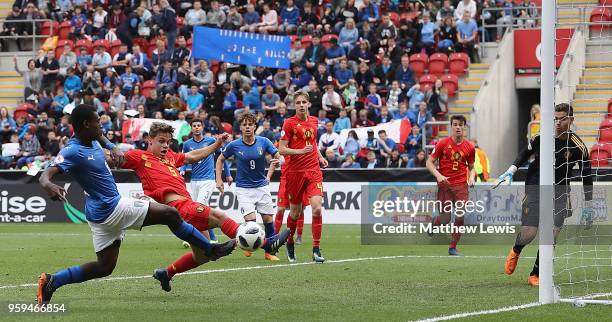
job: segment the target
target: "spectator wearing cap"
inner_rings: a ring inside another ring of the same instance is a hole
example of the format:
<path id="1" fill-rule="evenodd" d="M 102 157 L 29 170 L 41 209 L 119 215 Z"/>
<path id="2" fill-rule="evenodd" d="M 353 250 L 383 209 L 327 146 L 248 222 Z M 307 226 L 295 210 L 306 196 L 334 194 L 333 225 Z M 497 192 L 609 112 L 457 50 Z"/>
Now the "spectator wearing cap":
<path id="1" fill-rule="evenodd" d="M 54 51 L 48 51 L 44 60 L 42 61 L 41 66 L 42 74 L 43 74 L 41 87 L 43 89 L 47 89 L 52 93 L 56 92 L 55 91 L 56 82 L 59 71 L 60 66 L 58 61 L 55 57 Z"/>
<path id="2" fill-rule="evenodd" d="M 280 16 L 281 18 L 281 23 L 279 27 L 279 32 L 286 34 L 290 34 L 296 31 L 299 23 L 300 15 L 300 10 L 294 4 L 294 0 L 287 0 L 286 5 L 281 10 Z"/>
<path id="3" fill-rule="evenodd" d="M 128 52 L 132 51 L 133 42 L 133 38 L 138 36 L 138 30 L 144 11 L 144 7 L 138 7 L 135 11 L 131 12 L 128 16 L 117 28 L 116 32 L 117 36 L 122 42 L 122 44 L 126 46 Z M 172 33 L 168 32 L 168 41 L 174 43 L 174 38 L 171 38 L 171 34 Z M 174 36 L 176 36 L 176 24 L 175 22 Z"/>
<path id="4" fill-rule="evenodd" d="M 100 74 L 105 73 L 106 73 L 107 68 L 111 67 L 112 62 L 112 58 L 109 53 L 106 52 L 104 47 L 102 46 L 97 46 L 95 50 L 95 53 L 92 58 L 92 66 L 93 64 L 95 70 L 99 72 Z"/>
<path id="5" fill-rule="evenodd" d="M 326 49 L 322 46 L 320 36 L 317 32 L 312 38 L 312 45 L 305 50 L 303 63 L 309 72 L 313 72 L 318 64 L 324 62 L 326 55 Z"/>
<path id="6" fill-rule="evenodd" d="M 353 18 L 348 18 L 345 25 L 339 33 L 339 39 L 338 41 L 340 46 L 344 49 L 346 53 L 350 53 L 356 45 L 359 38 L 359 34 L 358 30 L 355 25 L 355 22 Z"/>
<path id="7" fill-rule="evenodd" d="M 380 18 L 379 11 L 379 7 L 375 4 L 368 0 L 363 0 L 363 4 L 359 11 L 359 17 L 360 25 L 367 21 L 370 25 L 376 24 Z"/>
<path id="8" fill-rule="evenodd" d="M 64 82 L 64 89 L 68 95 L 69 97 L 73 97 L 73 95 L 77 92 L 81 91 L 82 85 L 81 79 L 80 77 L 75 75 L 75 73 L 74 68 L 70 67 L 69 67 L 67 71 L 67 76 Z"/>
<path id="9" fill-rule="evenodd" d="M 206 26 L 216 28 L 221 28 L 225 22 L 226 21 L 226 17 L 225 12 L 221 9 L 218 1 L 214 0 L 215 1 L 211 1 L 211 8 L 207 14 L 206 21 Z"/>
<path id="10" fill-rule="evenodd" d="M 412 69 L 409 64 L 409 55 L 403 55 L 401 59 L 401 65 L 398 66 L 395 73 L 395 80 L 398 80 L 402 89 L 409 89 L 413 87 L 416 82 L 415 79 L 415 75 Z"/>
<path id="11" fill-rule="evenodd" d="M 244 18 L 244 22 L 243 26 L 240 27 L 240 31 L 255 32 L 259 23 L 261 18 L 260 17 L 259 13 L 255 10 L 255 6 L 251 3 L 248 3 L 246 7 L 246 12 L 243 17 Z"/>
<path id="12" fill-rule="evenodd" d="M 161 14 L 161 18 L 159 27 L 163 31 L 166 36 L 167 42 L 169 44 L 168 48 L 169 56 L 171 56 L 174 50 L 174 46 L 176 39 L 177 33 L 177 29 L 176 14 L 173 8 L 169 4 L 168 0 L 160 0 Z"/>

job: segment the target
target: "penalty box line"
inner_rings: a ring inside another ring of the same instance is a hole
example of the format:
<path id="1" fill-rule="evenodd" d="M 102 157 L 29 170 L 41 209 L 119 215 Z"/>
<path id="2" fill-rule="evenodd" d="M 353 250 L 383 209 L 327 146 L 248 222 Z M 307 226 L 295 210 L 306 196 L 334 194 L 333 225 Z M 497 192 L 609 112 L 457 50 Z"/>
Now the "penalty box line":
<path id="1" fill-rule="evenodd" d="M 394 256 L 366 257 L 335 260 L 329 260 L 320 265 L 336 264 L 357 262 L 377 260 L 386 260 L 418 258 L 442 259 L 442 258 L 454 260 L 463 258 L 468 259 L 498 259 L 505 258 L 505 256 L 485 256 L 464 256 L 420 255 L 396 255 Z M 253 270 L 294 267 L 296 266 L 315 265 L 315 262 L 304 262 L 300 263 L 288 264 L 264 265 L 228 268 L 191 271 L 178 274 L 176 276 L 187 275 L 193 275 L 219 273 Z M 112 281 L 135 280 L 139 279 L 152 278 L 152 275 L 143 275 L 139 276 L 122 276 L 91 280 L 87 282 L 103 282 Z M 39 284 L 32 283 L 30 284 L 6 285 L 0 286 L 0 290 L 4 289 L 23 288 L 37 287 Z M 534 257 L 525 257 L 528 258 L 536 258 Z"/>

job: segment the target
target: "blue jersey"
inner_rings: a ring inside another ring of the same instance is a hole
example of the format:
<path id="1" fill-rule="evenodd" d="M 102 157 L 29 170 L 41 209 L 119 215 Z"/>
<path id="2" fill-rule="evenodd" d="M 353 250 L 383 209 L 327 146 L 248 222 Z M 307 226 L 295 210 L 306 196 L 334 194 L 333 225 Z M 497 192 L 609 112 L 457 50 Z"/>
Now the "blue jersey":
<path id="1" fill-rule="evenodd" d="M 194 164 L 189 164 L 184 166 L 183 170 L 192 169 L 191 181 L 215 180 L 215 155 L 211 154 L 206 158 Z M 184 142 L 182 152 L 185 153 L 212 145 L 216 142 L 216 139 L 211 137 L 205 137 L 200 141 L 196 141 L 192 138 Z M 229 176 L 229 167 L 224 163 L 224 168 L 226 176 Z"/>
<path id="2" fill-rule="evenodd" d="M 266 163 L 265 152 L 275 156 L 278 150 L 273 145 L 271 141 L 265 137 L 255 136 L 255 142 L 251 145 L 247 145 L 242 139 L 238 139 L 231 142 L 222 149 L 222 154 L 227 158 L 234 157 L 237 165 L 236 186 L 244 188 L 255 188 L 264 186 L 268 184 L 266 173 Z"/>
<path id="3" fill-rule="evenodd" d="M 68 143 L 58 154 L 51 166 L 54 166 L 63 172 L 71 175 L 82 187 L 86 193 L 86 207 L 85 211 L 87 220 L 96 223 L 102 223 L 112 214 L 121 197 L 119 193 L 111 171 L 106 161 L 104 151 L 98 142 L 94 140 L 92 148 L 84 145 L 76 138 L 71 138 Z"/>

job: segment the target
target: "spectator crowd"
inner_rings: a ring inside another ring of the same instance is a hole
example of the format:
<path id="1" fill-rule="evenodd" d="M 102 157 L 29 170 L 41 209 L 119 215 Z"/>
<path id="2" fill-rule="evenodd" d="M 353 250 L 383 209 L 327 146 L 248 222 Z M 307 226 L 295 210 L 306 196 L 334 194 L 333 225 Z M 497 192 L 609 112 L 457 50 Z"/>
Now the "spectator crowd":
<path id="1" fill-rule="evenodd" d="M 2 35 L 30 35 L 46 28 L 41 24 L 12 22 L 21 19 L 51 19 L 58 22 L 53 34 L 60 37 L 46 42 L 38 51 L 38 56 L 21 66 L 14 60 L 14 69 L 22 75 L 25 82 L 23 112 L 12 116 L 6 107 L 0 108 L 0 137 L 3 143 L 13 143 L 12 153 L 3 153 L 0 168 L 23 168 L 34 164 L 43 168 L 72 135 L 68 114 L 75 105 L 83 103 L 94 105 L 100 112 L 103 131 L 110 140 L 128 147 L 147 148 L 145 139 L 122 135 L 122 124 L 129 117 L 188 121 L 194 118 L 203 119 L 206 134 L 214 135 L 228 130 L 239 137 L 238 115 L 247 112 L 255 113 L 258 120 L 257 134 L 278 142 L 284 119 L 294 114 L 293 95 L 298 90 L 308 91 L 312 106 L 309 112 L 319 120 L 318 143 L 332 168 L 407 168 L 424 167 L 427 156 L 421 142 L 435 142 L 438 129 L 424 126 L 429 121 L 446 119 L 449 94 L 439 79 L 431 86 L 422 86 L 410 65 L 410 55 L 423 54 L 466 52 L 474 63 L 479 60 L 475 49 L 480 29 L 488 39 L 496 39 L 504 30 L 497 28 L 482 30 L 481 21 L 486 20 L 503 24 L 508 14 L 530 23 L 529 14 L 515 9 L 519 4 L 511 0 L 447 0 L 439 1 L 365 0 L 207 1 L 177 0 L 141 1 L 93 0 L 17 0 L 4 24 Z M 275 69 L 196 59 L 191 54 L 192 30 L 198 26 L 292 36 L 291 69 Z M 369 130 L 364 138 L 351 129 L 371 126 L 399 119 L 409 120 L 413 129 L 405 142 L 395 142 L 382 130 Z M 502 7 L 502 11 L 482 13 L 483 8 Z M 349 130 L 347 140 L 341 140 L 339 132 Z M 6 51 L 11 40 L 3 39 L 1 45 Z M 531 6 L 533 1 L 527 0 L 520 6 Z"/>

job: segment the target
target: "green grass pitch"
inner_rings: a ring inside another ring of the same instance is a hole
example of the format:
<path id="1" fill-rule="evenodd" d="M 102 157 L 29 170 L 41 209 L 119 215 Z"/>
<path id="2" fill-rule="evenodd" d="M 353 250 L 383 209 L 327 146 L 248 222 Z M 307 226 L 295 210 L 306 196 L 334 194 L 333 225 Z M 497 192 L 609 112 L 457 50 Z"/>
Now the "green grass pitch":
<path id="1" fill-rule="evenodd" d="M 503 272 L 503 262 L 510 245 L 460 245 L 459 249 L 467 256 L 460 258 L 446 257 L 447 248 L 443 245 L 419 246 L 392 245 L 378 246 L 361 246 L 359 225 L 326 225 L 323 232 L 322 251 L 328 262 L 310 265 L 310 228 L 306 226 L 304 232 L 304 244 L 296 246 L 299 265 L 288 265 L 283 247 L 279 263 L 266 262 L 261 251 L 246 259 L 238 248 L 231 256 L 196 268 L 196 273 L 174 277 L 172 293 L 164 293 L 150 275 L 154 268 L 166 266 L 186 252 L 180 241 L 162 227 L 147 227 L 141 232 L 129 231 L 122 245 L 118 264 L 111 278 L 127 277 L 65 286 L 54 293 L 53 303 L 65 303 L 68 314 L 43 317 L 47 319 L 78 321 L 186 321 L 190 320 L 207 321 L 333 320 L 337 321 L 380 320 L 407 321 L 518 305 L 537 301 L 538 290 L 527 285 L 527 277 L 533 263 L 536 248 L 528 245 L 514 275 L 506 276 Z M 61 224 L 28 225 L 0 224 L 0 291 L 0 320 L 40 320 L 43 316 L 32 314 L 7 314 L 8 303 L 34 303 L 36 287 L 32 286 L 5 287 L 10 285 L 34 284 L 42 271 L 50 272 L 95 259 L 89 228 L 85 225 Z M 509 312 L 467 318 L 471 320 L 514 320 L 518 321 L 567 320 L 596 321 L 610 319 L 610 306 L 592 305 L 577 309 L 567 302 Z M 610 292 L 612 288 L 609 284 L 602 287 Z"/>

